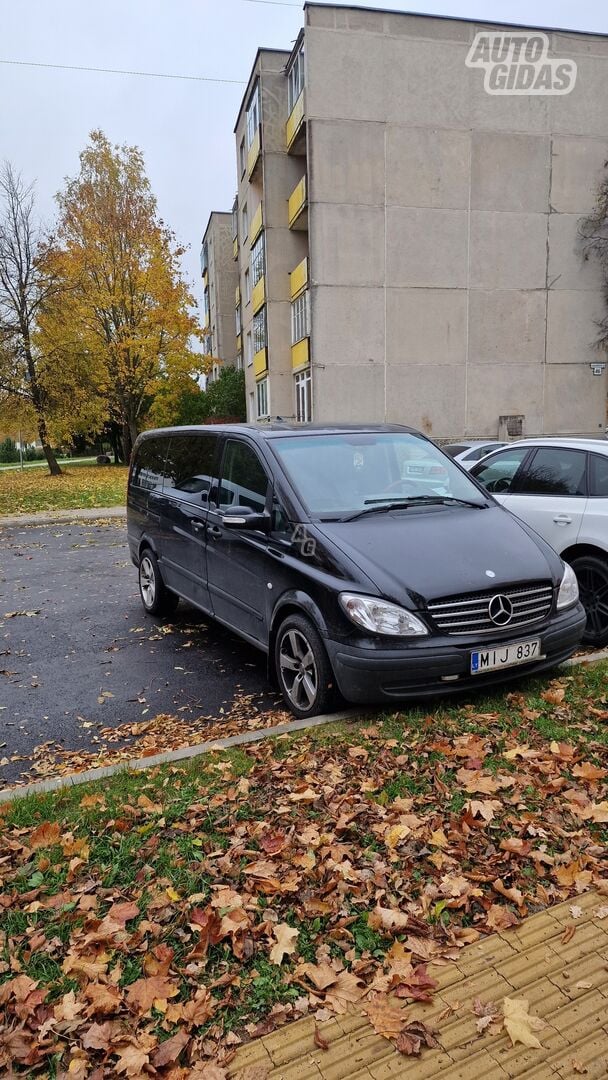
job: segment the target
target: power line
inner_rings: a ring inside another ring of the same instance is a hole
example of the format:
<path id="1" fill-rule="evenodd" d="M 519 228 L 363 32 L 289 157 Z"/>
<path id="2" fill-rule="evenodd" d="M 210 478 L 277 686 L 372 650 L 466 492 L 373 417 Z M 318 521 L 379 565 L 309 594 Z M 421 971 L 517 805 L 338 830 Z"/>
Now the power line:
<path id="1" fill-rule="evenodd" d="M 142 71 L 103 68 L 88 66 L 83 66 L 17 60 L 0 58 L 0 64 L 16 66 L 22 66 L 51 69 L 100 73 L 105 73 L 178 80 L 240 85 L 245 85 L 245 80 L 241 80 L 203 76 L 187 75 Z M 272 2 L 269 0 L 256 0 L 256 2 Z M 246 0 L 247 3 L 253 0 Z M 278 0 L 271 0 L 277 3 Z"/>

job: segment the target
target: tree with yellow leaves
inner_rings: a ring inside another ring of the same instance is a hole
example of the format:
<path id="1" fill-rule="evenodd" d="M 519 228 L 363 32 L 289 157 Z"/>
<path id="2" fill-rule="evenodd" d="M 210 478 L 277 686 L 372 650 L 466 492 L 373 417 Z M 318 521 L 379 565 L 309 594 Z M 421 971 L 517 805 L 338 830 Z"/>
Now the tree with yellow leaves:
<path id="1" fill-rule="evenodd" d="M 201 337 L 193 297 L 179 270 L 183 250 L 160 218 L 145 170 L 142 153 L 137 147 L 112 145 L 101 131 L 94 131 L 80 158 L 80 173 L 58 194 L 59 218 L 55 239 L 48 250 L 48 272 L 62 284 L 41 313 L 39 327 L 46 354 L 61 357 L 65 370 L 71 374 L 75 363 L 83 365 L 108 416 L 121 425 L 125 461 L 129 459 L 141 419 L 158 389 L 174 378 L 179 382 L 200 371 L 200 360 L 191 348 L 192 339 Z"/>

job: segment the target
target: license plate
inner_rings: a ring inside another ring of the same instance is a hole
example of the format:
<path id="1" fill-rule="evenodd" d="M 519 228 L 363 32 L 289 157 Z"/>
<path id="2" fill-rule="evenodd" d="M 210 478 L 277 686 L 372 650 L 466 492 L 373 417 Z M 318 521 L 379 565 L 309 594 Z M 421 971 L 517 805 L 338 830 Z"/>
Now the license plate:
<path id="1" fill-rule="evenodd" d="M 471 674 L 479 674 L 527 663 L 541 658 L 540 648 L 541 644 L 540 639 L 533 639 L 516 643 L 484 650 L 475 651 L 471 653 Z"/>

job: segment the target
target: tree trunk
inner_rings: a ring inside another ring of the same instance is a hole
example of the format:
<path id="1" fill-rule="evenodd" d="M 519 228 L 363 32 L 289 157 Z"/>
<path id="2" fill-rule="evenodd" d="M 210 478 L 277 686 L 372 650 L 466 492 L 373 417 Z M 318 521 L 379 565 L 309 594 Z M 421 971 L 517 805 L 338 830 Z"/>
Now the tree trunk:
<path id="1" fill-rule="evenodd" d="M 57 461 L 54 453 L 49 443 L 46 422 L 41 406 L 37 403 L 34 397 L 34 407 L 36 408 L 38 433 L 51 475 L 56 476 L 62 475 L 62 471 Z"/>
<path id="2" fill-rule="evenodd" d="M 132 415 L 127 415 L 123 421 L 122 428 L 122 441 L 125 465 L 130 463 L 133 446 L 138 434 L 137 425 L 135 420 Z"/>

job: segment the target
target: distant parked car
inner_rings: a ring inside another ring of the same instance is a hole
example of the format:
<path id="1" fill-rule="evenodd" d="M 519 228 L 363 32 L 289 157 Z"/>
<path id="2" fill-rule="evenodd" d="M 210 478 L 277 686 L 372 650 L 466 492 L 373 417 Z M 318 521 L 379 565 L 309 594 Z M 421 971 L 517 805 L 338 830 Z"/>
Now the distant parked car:
<path id="1" fill-rule="evenodd" d="M 468 471 L 479 461 L 492 452 L 501 448 L 506 445 L 504 442 L 493 440 L 465 440 L 458 443 L 445 445 L 441 449 Z"/>
<path id="2" fill-rule="evenodd" d="M 471 473 L 498 501 L 538 532 L 576 572 L 582 602 L 588 615 L 584 639 L 589 644 L 599 645 L 608 642 L 608 445 L 605 440 L 583 439 L 530 439 L 516 442 L 494 453 L 473 467 Z"/>

